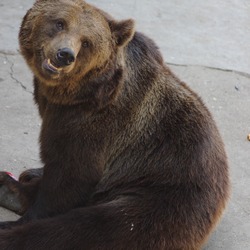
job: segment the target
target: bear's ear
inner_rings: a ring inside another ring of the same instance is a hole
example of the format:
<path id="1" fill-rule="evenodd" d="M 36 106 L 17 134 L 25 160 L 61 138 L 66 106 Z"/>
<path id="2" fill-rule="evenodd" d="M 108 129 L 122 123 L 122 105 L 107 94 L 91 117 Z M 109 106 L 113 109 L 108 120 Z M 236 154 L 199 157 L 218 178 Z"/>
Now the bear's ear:
<path id="1" fill-rule="evenodd" d="M 113 20 L 109 22 L 110 28 L 117 45 L 118 46 L 124 46 L 132 39 L 135 32 L 134 28 L 135 24 L 134 25 L 134 20 L 130 19 L 121 21 L 118 22 Z"/>

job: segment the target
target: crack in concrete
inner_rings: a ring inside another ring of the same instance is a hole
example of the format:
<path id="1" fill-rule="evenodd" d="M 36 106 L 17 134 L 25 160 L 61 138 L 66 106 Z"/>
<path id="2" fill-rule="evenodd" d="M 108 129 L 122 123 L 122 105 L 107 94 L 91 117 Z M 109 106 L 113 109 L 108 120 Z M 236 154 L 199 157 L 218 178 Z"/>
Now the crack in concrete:
<path id="1" fill-rule="evenodd" d="M 201 67 L 214 70 L 218 70 L 218 71 L 234 73 L 236 74 L 244 77 L 250 79 L 250 74 L 248 73 L 235 70 L 228 69 L 216 67 L 202 65 L 184 64 L 180 64 L 176 63 L 166 62 L 167 65 L 181 67 Z M 29 91 L 25 85 L 14 76 L 14 63 L 9 60 L 8 55 L 19 55 L 19 52 L 15 53 L 16 52 L 6 51 L 0 50 L 0 55 L 3 55 L 6 61 L 7 61 L 11 64 L 10 69 L 11 70 L 10 73 L 11 79 L 13 79 L 16 83 L 20 85 L 24 91 L 28 93 L 33 94 L 33 92 Z"/>
<path id="2" fill-rule="evenodd" d="M 19 55 L 19 51 L 15 52 L 11 51 L 0 50 L 0 55 L 5 55 L 3 56 L 12 55 Z"/>
<path id="3" fill-rule="evenodd" d="M 174 63 L 166 62 L 167 65 L 181 67 L 201 67 L 214 70 L 218 70 L 218 71 L 234 73 L 236 74 L 244 77 L 250 79 L 250 74 L 245 72 L 235 70 L 227 69 L 216 67 L 201 65 L 184 64 L 180 64 Z"/>
<path id="4" fill-rule="evenodd" d="M 13 80 L 22 87 L 23 90 L 28 93 L 33 94 L 32 92 L 28 90 L 26 86 L 14 76 L 14 70 L 13 66 L 14 68 L 14 63 L 11 62 L 10 71 L 11 69 L 10 75 Z"/>
<path id="5" fill-rule="evenodd" d="M 2 53 L 0 51 L 0 53 L 4 55 L 5 60 L 10 64 L 10 72 L 9 72 L 11 79 L 15 81 L 18 85 L 20 85 L 23 90 L 28 93 L 33 94 L 31 91 L 29 91 L 25 85 L 15 77 L 14 72 L 14 63 L 10 61 L 7 55 L 8 54 Z"/>

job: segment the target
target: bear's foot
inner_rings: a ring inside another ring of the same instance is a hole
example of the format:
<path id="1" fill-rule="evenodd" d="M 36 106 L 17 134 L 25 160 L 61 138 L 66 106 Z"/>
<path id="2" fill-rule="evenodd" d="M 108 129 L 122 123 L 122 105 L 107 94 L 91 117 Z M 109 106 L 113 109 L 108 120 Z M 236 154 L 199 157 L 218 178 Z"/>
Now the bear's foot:
<path id="1" fill-rule="evenodd" d="M 10 173 L 6 172 L 0 172 L 0 206 L 1 206 L 18 214 L 20 214 L 22 209 L 22 207 L 18 197 L 18 182 Z"/>
<path id="2" fill-rule="evenodd" d="M 43 168 L 38 168 L 36 169 L 29 169 L 21 173 L 21 175 L 19 177 L 19 182 L 22 183 L 27 183 L 34 179 L 35 178 L 41 178 L 43 174 Z"/>

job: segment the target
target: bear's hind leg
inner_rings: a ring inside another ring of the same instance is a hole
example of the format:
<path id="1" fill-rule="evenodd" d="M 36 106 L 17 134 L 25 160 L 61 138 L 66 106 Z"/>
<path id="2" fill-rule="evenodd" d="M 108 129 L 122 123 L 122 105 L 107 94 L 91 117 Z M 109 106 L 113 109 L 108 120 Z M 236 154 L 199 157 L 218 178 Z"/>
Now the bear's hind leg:
<path id="1" fill-rule="evenodd" d="M 161 226 L 167 223 L 163 215 L 159 219 L 160 211 L 152 210 L 153 206 L 152 202 L 141 200 L 136 197 L 124 197 L 107 203 L 94 206 L 81 208 L 72 210 L 66 214 L 58 216 L 53 218 L 37 220 L 14 228 L 9 230 L 0 231 L 0 249 L 12 249 L 27 250 L 31 249 L 42 250 L 46 249 L 55 250 L 61 249 L 74 250 L 80 249 L 93 250 L 182 250 L 198 250 L 199 248 L 193 243 L 189 245 L 187 244 L 183 246 L 183 242 L 173 244 L 170 239 L 170 235 L 178 234 L 178 232 L 172 232 L 170 227 L 167 231 Z M 159 220 L 164 222 L 159 224 Z"/>

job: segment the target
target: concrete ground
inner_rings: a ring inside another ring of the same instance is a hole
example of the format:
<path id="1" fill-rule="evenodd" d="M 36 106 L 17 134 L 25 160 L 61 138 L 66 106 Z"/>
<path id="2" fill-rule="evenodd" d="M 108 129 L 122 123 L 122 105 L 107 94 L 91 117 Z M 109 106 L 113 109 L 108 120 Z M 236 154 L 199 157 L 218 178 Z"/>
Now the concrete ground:
<path id="1" fill-rule="evenodd" d="M 177 75 L 199 93 L 213 114 L 223 136 L 227 151 L 231 169 L 232 189 L 232 196 L 228 207 L 221 222 L 209 240 L 207 246 L 203 249 L 210 250 L 224 249 L 231 250 L 250 250 L 250 244 L 250 141 L 247 140 L 247 136 L 250 132 L 250 118 L 249 114 L 250 104 L 250 14 L 250 4 L 248 0 L 229 0 L 225 1 L 209 0 L 204 1 L 196 0 L 183 1 L 177 0 L 124 0 L 90 0 L 88 1 L 107 11 L 117 18 L 134 18 L 137 23 L 137 29 L 145 33 L 154 39 L 160 47 L 168 64 Z M 17 36 L 22 16 L 34 1 L 30 0 L 1 0 L 0 5 L 0 134 L 0 169 L 12 171 L 16 176 L 25 169 L 40 166 L 38 148 L 38 136 L 41 122 L 32 99 L 32 77 L 30 72 L 19 54 Z M 0 220 L 14 219 L 18 217 L 4 209 L 0 209 Z"/>

